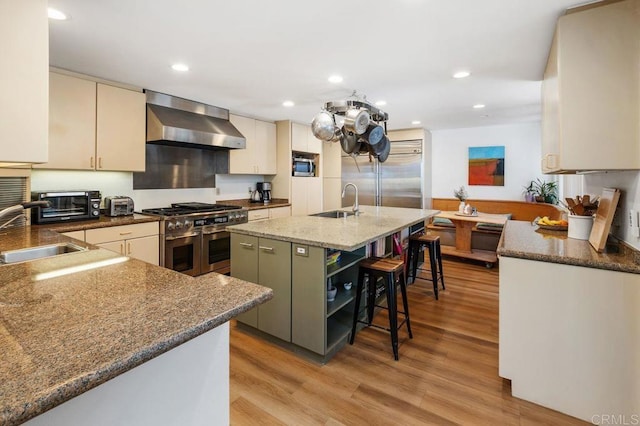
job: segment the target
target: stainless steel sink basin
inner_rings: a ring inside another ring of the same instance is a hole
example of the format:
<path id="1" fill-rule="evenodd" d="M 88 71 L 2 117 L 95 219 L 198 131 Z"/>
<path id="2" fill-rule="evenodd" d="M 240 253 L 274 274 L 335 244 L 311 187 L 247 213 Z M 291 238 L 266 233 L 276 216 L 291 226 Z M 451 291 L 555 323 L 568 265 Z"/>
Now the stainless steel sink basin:
<path id="1" fill-rule="evenodd" d="M 48 257 L 77 252 L 86 251 L 88 248 L 69 243 L 61 243 L 57 244 L 43 246 L 0 252 L 0 263 L 7 264 L 28 261 Z"/>
<path id="2" fill-rule="evenodd" d="M 349 216 L 356 214 L 352 211 L 334 210 L 330 211 L 314 214 L 310 216 L 334 218 L 345 218 Z"/>

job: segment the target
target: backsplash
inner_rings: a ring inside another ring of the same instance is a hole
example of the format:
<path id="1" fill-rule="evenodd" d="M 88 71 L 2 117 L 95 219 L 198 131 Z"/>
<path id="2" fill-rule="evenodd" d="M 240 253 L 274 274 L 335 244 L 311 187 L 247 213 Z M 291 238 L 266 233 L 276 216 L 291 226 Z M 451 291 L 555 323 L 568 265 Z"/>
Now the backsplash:
<path id="1" fill-rule="evenodd" d="M 212 203 L 234 199 L 249 199 L 248 187 L 255 189 L 256 182 L 264 180 L 262 175 L 216 175 L 216 182 L 217 188 L 159 189 L 147 190 L 133 190 L 133 172 L 72 171 L 60 170 L 33 170 L 31 176 L 31 191 L 52 190 L 75 190 L 96 189 L 101 191 L 103 197 L 115 195 L 129 196 L 134 200 L 136 212 L 146 208 L 169 206 L 173 202 L 186 202 L 190 201 Z"/>
<path id="2" fill-rule="evenodd" d="M 612 171 L 608 172 L 593 173 L 584 175 L 584 193 L 592 195 L 600 195 L 602 192 L 602 188 L 617 188 L 621 190 L 621 195 L 611 231 L 613 235 L 621 239 L 640 251 L 640 238 L 633 236 L 631 228 L 629 224 L 629 211 L 632 210 L 640 211 L 640 172 L 636 171 Z"/>

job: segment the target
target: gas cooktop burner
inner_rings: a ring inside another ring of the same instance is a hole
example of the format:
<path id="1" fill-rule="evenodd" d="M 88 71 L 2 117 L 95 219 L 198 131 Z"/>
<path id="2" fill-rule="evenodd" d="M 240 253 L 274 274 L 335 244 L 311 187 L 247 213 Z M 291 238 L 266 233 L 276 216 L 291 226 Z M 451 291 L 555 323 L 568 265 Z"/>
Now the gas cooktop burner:
<path id="1" fill-rule="evenodd" d="M 175 216 L 186 215 L 196 213 L 206 213 L 240 209 L 242 208 L 238 206 L 219 204 L 212 204 L 193 202 L 186 202 L 184 203 L 172 203 L 171 207 L 144 209 L 141 210 L 142 213 L 165 216 Z"/>

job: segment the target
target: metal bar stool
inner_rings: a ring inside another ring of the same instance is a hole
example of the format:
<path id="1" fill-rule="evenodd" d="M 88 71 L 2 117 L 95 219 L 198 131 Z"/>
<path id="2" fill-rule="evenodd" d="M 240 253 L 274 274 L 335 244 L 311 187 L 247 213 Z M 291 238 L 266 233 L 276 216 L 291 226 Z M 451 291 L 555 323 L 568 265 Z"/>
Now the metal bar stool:
<path id="1" fill-rule="evenodd" d="M 414 283 L 417 277 L 417 268 L 419 251 L 423 247 L 427 247 L 429 252 L 430 268 L 432 279 L 422 278 L 428 281 L 432 281 L 435 298 L 438 301 L 438 281 L 442 281 L 442 289 L 445 290 L 445 286 L 443 273 L 441 249 L 439 236 L 427 234 L 415 235 L 409 238 L 409 258 L 407 263 L 410 268 L 407 279 L 412 278 Z"/>
<path id="2" fill-rule="evenodd" d="M 404 269 L 404 262 L 400 260 L 381 258 L 368 258 L 360 262 L 352 327 L 350 339 L 350 344 L 354 344 L 357 324 L 361 323 L 390 331 L 393 351 L 395 360 L 399 360 L 398 349 L 398 329 L 406 323 L 409 336 L 412 339 Z M 375 307 L 387 309 L 389 316 L 389 328 L 373 324 L 372 321 Z M 377 278 L 382 278 L 386 292 L 387 306 L 374 304 L 377 296 L 376 287 Z M 360 304 L 364 287 L 365 275 L 369 277 L 366 290 L 367 304 L 366 310 L 367 314 L 366 320 L 361 320 Z M 400 288 L 402 295 L 404 312 L 397 310 L 397 296 L 396 281 L 400 282 Z M 404 319 L 398 324 L 398 314 L 404 314 Z"/>

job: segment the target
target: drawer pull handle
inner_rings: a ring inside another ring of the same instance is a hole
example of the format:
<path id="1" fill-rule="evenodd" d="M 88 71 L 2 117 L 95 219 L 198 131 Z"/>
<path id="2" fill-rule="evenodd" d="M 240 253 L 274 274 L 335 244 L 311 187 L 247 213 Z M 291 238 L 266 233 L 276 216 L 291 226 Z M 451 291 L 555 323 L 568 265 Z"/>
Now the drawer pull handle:
<path id="1" fill-rule="evenodd" d="M 92 155 L 90 158 L 90 167 L 93 168 L 94 168 L 94 158 Z"/>
<path id="2" fill-rule="evenodd" d="M 273 250 L 273 248 L 272 247 L 260 246 L 259 247 L 260 249 L 266 251 L 272 252 Z"/>
<path id="3" fill-rule="evenodd" d="M 121 232 L 118 234 L 123 235 L 128 235 L 132 234 L 132 231 L 128 231 L 130 232 Z"/>
<path id="4" fill-rule="evenodd" d="M 102 161 L 102 157 L 99 157 L 98 162 L 99 166 L 97 167 L 101 169 L 102 167 L 103 169 Z"/>
<path id="5" fill-rule="evenodd" d="M 252 246 L 254 245 L 250 243 L 246 243 L 242 242 L 241 241 L 240 246 L 250 248 L 254 247 Z"/>
<path id="6" fill-rule="evenodd" d="M 129 243 L 131 242 L 127 243 L 128 252 L 127 255 L 131 255 L 132 251 L 131 253 L 131 243 Z"/>

